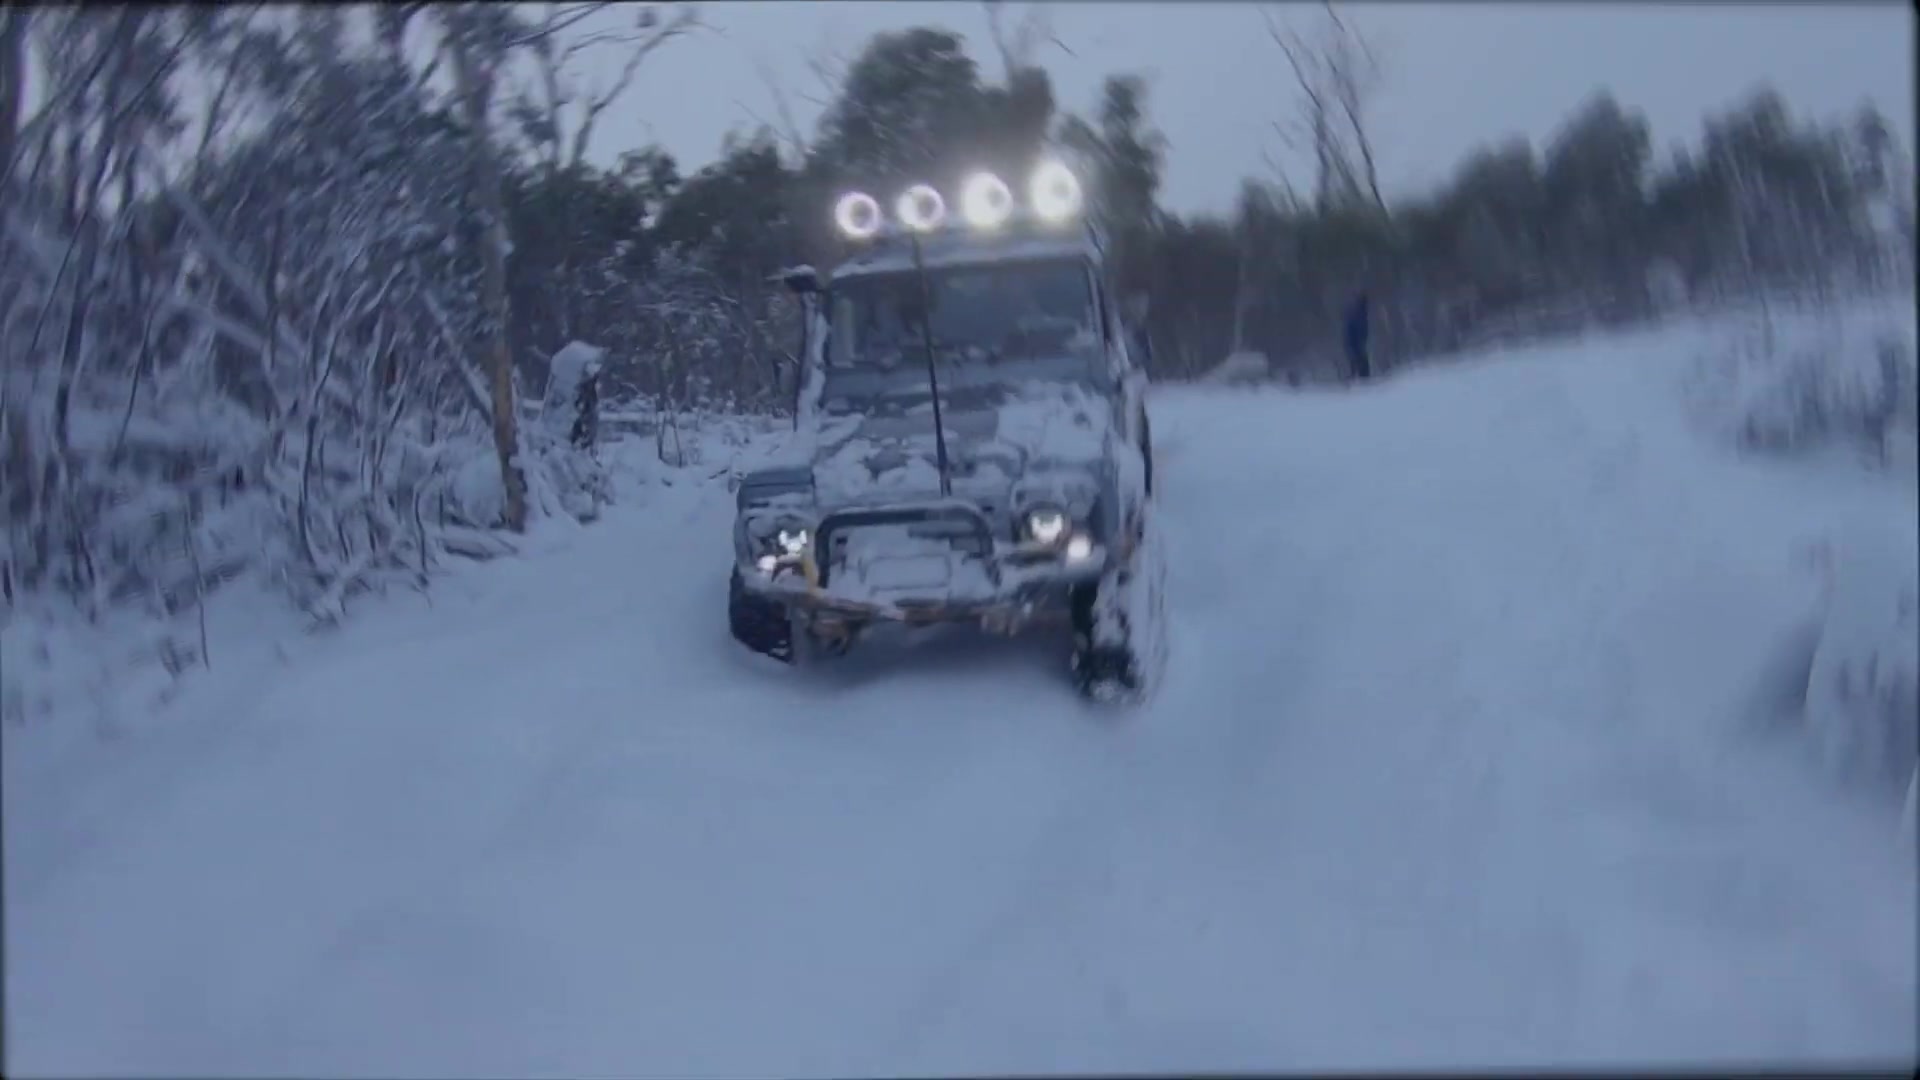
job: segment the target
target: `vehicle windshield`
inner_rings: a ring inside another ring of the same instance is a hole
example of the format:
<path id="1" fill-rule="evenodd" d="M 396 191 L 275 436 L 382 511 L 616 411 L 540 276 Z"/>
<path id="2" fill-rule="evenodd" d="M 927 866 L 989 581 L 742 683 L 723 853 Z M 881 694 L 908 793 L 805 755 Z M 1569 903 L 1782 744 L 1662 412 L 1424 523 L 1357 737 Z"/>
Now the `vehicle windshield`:
<path id="1" fill-rule="evenodd" d="M 929 269 L 925 291 L 917 274 L 903 273 L 858 277 L 835 285 L 828 367 L 845 371 L 885 371 L 923 361 L 923 313 L 931 296 L 930 328 L 936 356 L 943 366 L 962 363 L 991 365 L 1010 360 L 1062 358 L 1098 343 L 1096 315 L 1089 274 L 1083 262 L 1067 259 Z"/>

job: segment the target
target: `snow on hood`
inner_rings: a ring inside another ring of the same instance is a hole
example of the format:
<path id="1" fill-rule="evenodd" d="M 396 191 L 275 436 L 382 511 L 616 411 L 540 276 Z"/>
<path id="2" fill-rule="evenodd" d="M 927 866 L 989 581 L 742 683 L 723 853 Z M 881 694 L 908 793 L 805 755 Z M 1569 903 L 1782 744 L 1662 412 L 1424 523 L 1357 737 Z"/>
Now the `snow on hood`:
<path id="1" fill-rule="evenodd" d="M 920 265 L 930 269 L 950 267 L 1074 258 L 1098 261 L 1103 257 L 1100 247 L 1085 231 L 1074 231 L 1063 235 L 1044 230 L 1038 233 L 1016 231 L 995 235 L 959 230 L 922 238 Z M 906 242 L 882 242 L 850 257 L 833 271 L 832 280 L 837 283 L 864 276 L 909 273 L 916 268 L 912 248 Z"/>
<path id="2" fill-rule="evenodd" d="M 954 491 L 998 497 L 1030 473 L 1047 470 L 1090 470 L 1103 460 L 1111 426 L 1109 404 L 1089 386 L 1063 380 L 1013 383 L 985 383 L 941 389 L 942 414 Z M 816 493 L 824 503 L 868 500 L 876 495 L 917 496 L 937 494 L 939 487 L 935 430 L 930 397 L 924 393 L 859 398 L 858 410 L 823 412 L 812 461 Z"/>

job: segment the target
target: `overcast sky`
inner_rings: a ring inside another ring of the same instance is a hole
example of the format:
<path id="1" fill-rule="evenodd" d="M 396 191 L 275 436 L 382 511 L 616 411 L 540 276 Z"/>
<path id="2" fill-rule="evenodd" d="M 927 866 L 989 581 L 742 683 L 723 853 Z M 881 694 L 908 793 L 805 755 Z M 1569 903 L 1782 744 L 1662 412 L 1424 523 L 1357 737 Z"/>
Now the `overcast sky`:
<path id="1" fill-rule="evenodd" d="M 1839 116 L 1866 99 L 1878 104 L 1912 148 L 1914 14 L 1906 3 L 1870 4 L 1366 3 L 1342 8 L 1379 48 L 1386 71 L 1374 113 L 1383 179 L 1391 191 L 1417 190 L 1441 179 L 1472 145 L 1522 133 L 1540 144 L 1582 99 L 1603 86 L 1650 119 L 1657 153 L 1698 134 L 1704 114 L 1724 107 L 1765 80 L 1775 84 L 1796 114 Z M 1049 47 L 1041 53 L 1063 108 L 1090 112 L 1107 73 L 1138 72 L 1151 78 L 1150 115 L 1171 142 L 1162 202 L 1179 212 L 1228 209 L 1242 177 L 1265 172 L 1267 155 L 1282 153 L 1271 125 L 1295 106 L 1290 74 L 1253 4 L 1175 2 L 1077 3 L 1047 4 L 1053 30 L 1074 55 Z M 705 3 L 703 17 L 718 32 L 675 41 L 651 58 L 631 91 L 600 123 L 591 156 L 603 163 L 650 141 L 664 146 L 688 172 L 713 160 L 728 128 L 749 129 L 776 115 L 759 64 L 783 85 L 809 134 L 819 110 L 802 99 L 818 93 L 806 56 L 835 49 L 849 56 L 875 31 L 934 24 L 960 32 L 988 78 L 1000 74 L 980 3 L 798 1 Z M 1313 5 L 1276 5 L 1282 16 L 1304 26 L 1316 15 Z M 611 69 L 619 60 L 609 53 L 592 61 Z"/>

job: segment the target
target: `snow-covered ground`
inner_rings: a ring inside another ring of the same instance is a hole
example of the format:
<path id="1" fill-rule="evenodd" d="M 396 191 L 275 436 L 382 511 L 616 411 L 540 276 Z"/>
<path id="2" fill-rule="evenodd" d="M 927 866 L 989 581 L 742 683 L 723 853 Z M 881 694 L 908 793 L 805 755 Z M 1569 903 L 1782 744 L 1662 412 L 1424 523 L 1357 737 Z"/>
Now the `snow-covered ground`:
<path id="1" fill-rule="evenodd" d="M 1171 654 L 1159 696 L 1136 711 L 1099 710 L 1072 696 L 1058 643 L 948 637 L 944 648 L 880 649 L 801 675 L 743 655 L 727 639 L 723 607 L 731 497 L 706 466 L 672 486 L 631 487 L 598 525 L 540 538 L 531 554 L 443 579 L 432 592 L 359 603 L 347 629 L 319 640 L 216 604 L 210 669 L 155 714 L 148 697 L 98 697 L 81 716 L 7 731 L 5 807 L 7 1075 L 785 1075 L 1537 1066 L 1915 1060 L 1915 863 L 1883 798 L 1838 786 L 1765 719 L 1804 677 L 1820 593 L 1804 552 L 1836 534 L 1916 544 L 1912 485 L 1817 462 L 1739 460 L 1689 419 L 1681 384 L 1710 330 L 1619 337 L 1436 367 L 1355 391 L 1166 390 L 1155 402 Z"/>

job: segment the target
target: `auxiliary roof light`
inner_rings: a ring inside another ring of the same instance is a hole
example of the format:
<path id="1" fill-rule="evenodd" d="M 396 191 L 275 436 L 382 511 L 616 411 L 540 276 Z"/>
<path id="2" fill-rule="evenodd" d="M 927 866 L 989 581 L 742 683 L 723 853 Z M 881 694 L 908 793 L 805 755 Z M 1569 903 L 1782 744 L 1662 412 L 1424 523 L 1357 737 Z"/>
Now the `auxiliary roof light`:
<path id="1" fill-rule="evenodd" d="M 835 208 L 835 222 L 847 237 L 857 240 L 869 239 L 879 233 L 882 223 L 882 212 L 879 203 L 870 195 L 858 191 L 845 194 L 838 201 Z"/>
<path id="2" fill-rule="evenodd" d="M 1029 178 L 1029 211 L 1041 221 L 1058 225 L 1080 214 L 1085 204 L 1081 182 L 1071 169 L 1056 160 L 1042 163 Z M 1007 183 L 992 172 L 980 171 L 967 178 L 959 191 L 959 216 L 967 227 L 984 231 L 995 230 L 1013 218 L 1017 203 Z M 948 219 L 948 206 L 940 191 L 928 184 L 916 183 L 900 194 L 894 206 L 894 216 L 900 227 L 912 232 L 929 233 L 939 229 Z M 839 231 L 852 240 L 866 240 L 878 236 L 885 228 L 885 213 L 875 197 L 857 190 L 843 194 L 836 203 L 834 215 Z"/>
<path id="3" fill-rule="evenodd" d="M 961 196 L 962 215 L 968 225 L 981 229 L 994 229 L 1006 222 L 1013 211 L 1013 197 L 1010 189 L 999 177 L 989 172 L 981 172 L 970 177 L 963 186 Z"/>
<path id="4" fill-rule="evenodd" d="M 1036 215 L 1048 222 L 1059 223 L 1077 214 L 1081 210 L 1083 199 L 1081 185 L 1073 172 L 1062 163 L 1051 161 L 1038 166 L 1030 181 L 1030 203 Z"/>
<path id="5" fill-rule="evenodd" d="M 928 232 L 938 227 L 945 218 L 946 206 L 943 198 L 937 190 L 927 184 L 916 184 L 909 188 L 900 196 L 896 208 L 896 216 L 903 226 L 917 232 Z"/>

